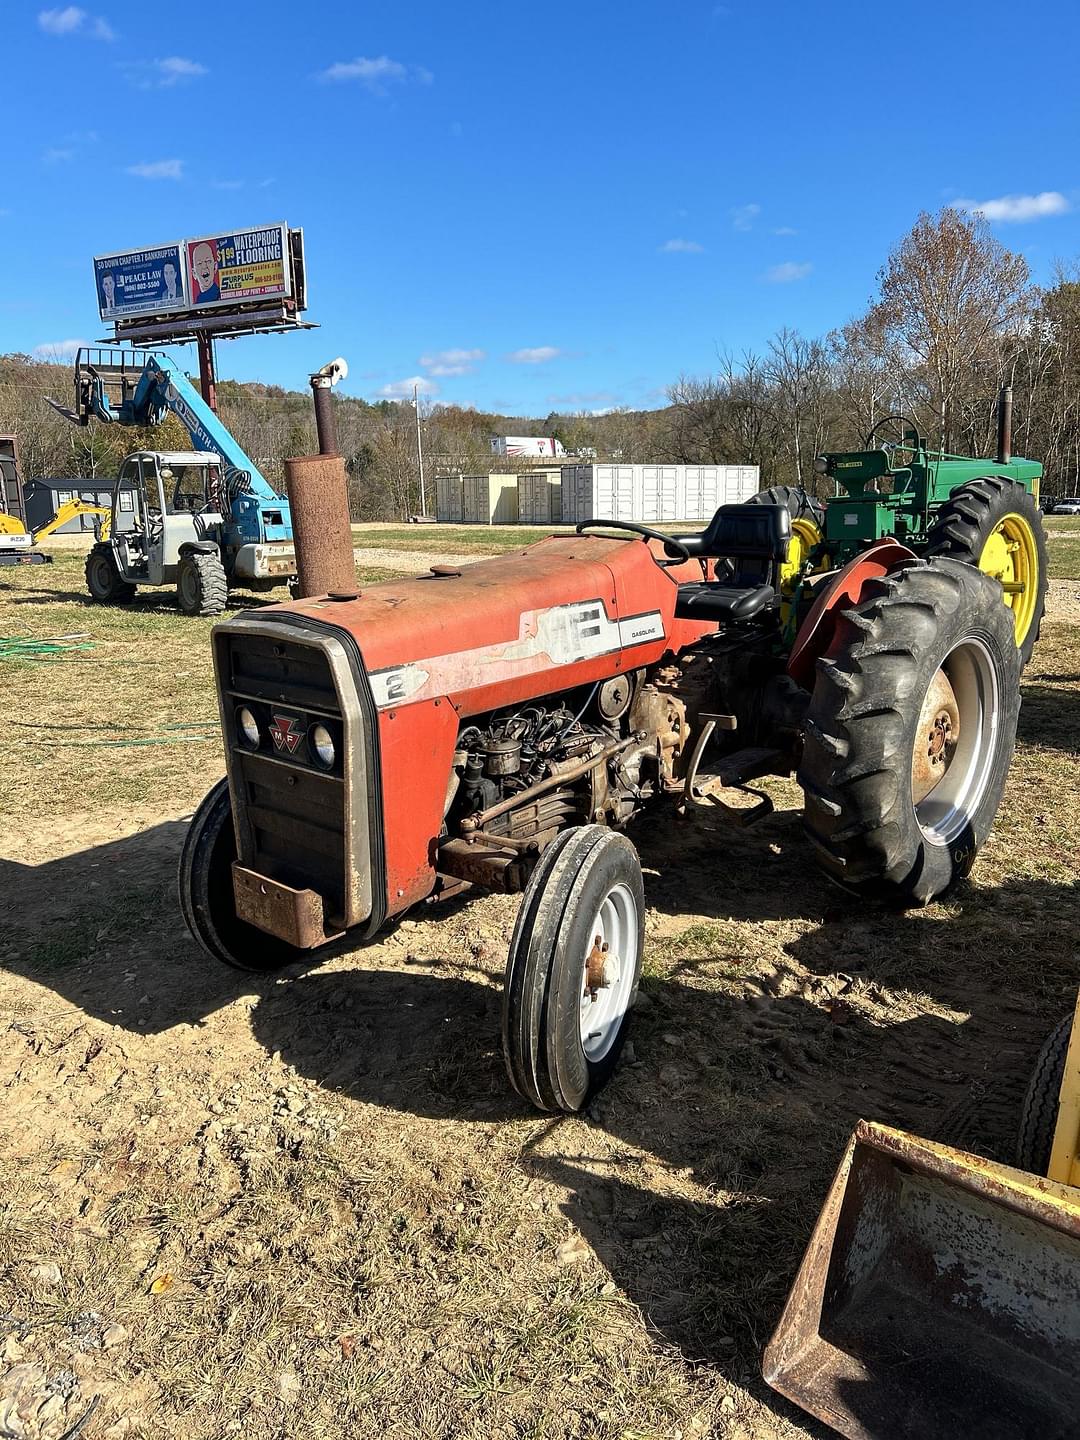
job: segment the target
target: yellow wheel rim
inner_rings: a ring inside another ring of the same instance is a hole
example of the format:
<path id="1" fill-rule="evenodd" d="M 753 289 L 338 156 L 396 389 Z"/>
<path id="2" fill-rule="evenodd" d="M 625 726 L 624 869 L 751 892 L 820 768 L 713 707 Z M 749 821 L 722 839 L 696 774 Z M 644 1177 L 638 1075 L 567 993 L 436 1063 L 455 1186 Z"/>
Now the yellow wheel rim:
<path id="1" fill-rule="evenodd" d="M 988 538 L 979 557 L 979 568 L 1002 584 L 1005 602 L 1013 612 L 1015 637 L 1018 647 L 1022 645 L 1034 623 L 1039 587 L 1038 550 L 1035 536 L 1028 520 L 1012 512 L 1002 519 Z"/>
<path id="2" fill-rule="evenodd" d="M 781 594 L 789 597 L 803 573 L 808 558 L 812 550 L 823 542 L 824 537 L 820 528 L 813 520 L 803 517 L 792 520 L 792 533 L 789 545 L 787 561 L 780 566 L 779 573 Z M 821 562 L 816 568 L 820 569 L 825 562 Z"/>

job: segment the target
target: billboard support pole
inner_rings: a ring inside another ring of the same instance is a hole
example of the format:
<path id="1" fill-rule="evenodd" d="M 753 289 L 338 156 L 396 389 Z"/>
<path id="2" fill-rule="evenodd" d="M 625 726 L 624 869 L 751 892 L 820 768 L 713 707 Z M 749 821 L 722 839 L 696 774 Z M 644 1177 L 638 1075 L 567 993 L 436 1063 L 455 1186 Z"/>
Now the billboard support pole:
<path id="1" fill-rule="evenodd" d="M 213 413 L 217 415 L 216 390 L 216 375 L 212 336 L 200 331 L 197 336 L 197 345 L 199 362 L 200 386 L 202 397 Z"/>

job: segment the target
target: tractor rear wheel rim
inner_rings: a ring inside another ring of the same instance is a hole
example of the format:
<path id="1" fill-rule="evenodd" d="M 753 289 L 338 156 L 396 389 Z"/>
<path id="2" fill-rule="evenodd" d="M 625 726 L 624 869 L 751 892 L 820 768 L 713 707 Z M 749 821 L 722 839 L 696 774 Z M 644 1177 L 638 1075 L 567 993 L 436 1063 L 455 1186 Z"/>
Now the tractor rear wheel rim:
<path id="1" fill-rule="evenodd" d="M 958 644 L 944 659 L 925 699 L 912 751 L 912 799 L 918 823 L 928 843 L 949 846 L 967 831 L 991 780 L 1000 712 L 997 674 L 989 651 L 983 641 L 971 638 Z M 940 767 L 941 777 L 926 791 L 927 774 Z"/>
<path id="2" fill-rule="evenodd" d="M 580 1039 L 586 1057 L 591 1064 L 601 1061 L 614 1044 L 625 1018 L 633 989 L 639 940 L 637 909 L 632 892 L 626 885 L 619 883 L 612 887 L 602 901 L 588 931 L 587 952 L 582 958 L 580 1013 Z"/>
<path id="3" fill-rule="evenodd" d="M 1004 590 L 1004 601 L 1013 613 L 1016 643 L 1019 647 L 1027 636 L 1035 616 L 1039 591 L 1038 554 L 1037 543 L 1029 522 L 1020 514 L 1010 513 L 1002 518 L 986 541 L 979 558 L 979 568 L 1000 582 Z"/>

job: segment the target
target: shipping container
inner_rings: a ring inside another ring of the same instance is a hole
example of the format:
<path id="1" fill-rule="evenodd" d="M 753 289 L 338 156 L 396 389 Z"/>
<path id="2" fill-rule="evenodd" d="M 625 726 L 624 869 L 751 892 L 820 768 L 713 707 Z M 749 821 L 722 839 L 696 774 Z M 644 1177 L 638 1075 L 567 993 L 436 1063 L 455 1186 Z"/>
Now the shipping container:
<path id="1" fill-rule="evenodd" d="M 463 477 L 459 474 L 441 474 L 436 477 L 436 520 L 441 523 L 462 523 L 464 519 L 463 492 Z"/>
<path id="2" fill-rule="evenodd" d="M 562 523 L 562 473 L 560 469 L 552 468 L 523 472 L 517 476 L 518 514 L 519 523 L 545 525 Z"/>
<path id="3" fill-rule="evenodd" d="M 491 524 L 515 524 L 518 519 L 518 502 L 517 475 L 513 473 L 492 473 L 481 475 L 466 475 L 462 477 L 463 497 L 463 518 L 466 523 Z"/>
<path id="4" fill-rule="evenodd" d="M 561 514 L 565 523 L 607 518 L 661 525 L 666 522 L 709 520 L 720 505 L 745 501 L 759 490 L 759 467 L 747 465 L 588 464 L 561 467 Z"/>

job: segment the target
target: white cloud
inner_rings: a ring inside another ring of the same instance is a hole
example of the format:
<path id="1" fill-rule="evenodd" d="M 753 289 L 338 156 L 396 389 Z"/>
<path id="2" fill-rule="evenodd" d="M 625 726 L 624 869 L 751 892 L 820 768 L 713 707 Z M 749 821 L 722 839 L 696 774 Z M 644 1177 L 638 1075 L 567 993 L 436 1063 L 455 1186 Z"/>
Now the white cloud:
<path id="1" fill-rule="evenodd" d="M 982 217 L 991 222 L 1022 223 L 1067 213 L 1071 207 L 1065 196 L 1058 191 L 1045 191 L 1031 195 L 1019 194 L 1007 195 L 981 202 L 968 199 L 959 199 L 953 202 L 954 208 Z"/>
<path id="2" fill-rule="evenodd" d="M 732 224 L 735 229 L 741 231 L 747 231 L 751 230 L 756 219 L 760 216 L 762 207 L 756 203 L 749 203 L 736 208 L 732 212 Z"/>
<path id="3" fill-rule="evenodd" d="M 157 89 L 170 88 L 203 76 L 210 72 L 201 63 L 179 56 L 171 56 L 161 59 L 133 62 L 122 66 L 131 84 L 140 89 Z"/>
<path id="4" fill-rule="evenodd" d="M 63 9 L 45 10 L 37 15 L 39 26 L 47 33 L 58 36 L 73 33 L 81 28 L 87 18 L 86 12 L 75 6 L 69 6 Z"/>
<path id="5" fill-rule="evenodd" d="M 89 346 L 92 342 L 81 338 L 74 338 L 44 343 L 34 347 L 32 354 L 37 359 L 45 361 L 53 361 L 70 360 L 80 348 Z"/>
<path id="6" fill-rule="evenodd" d="M 679 238 L 674 238 L 666 241 L 659 248 L 660 253 L 703 253 L 705 247 L 697 241 Z"/>
<path id="7" fill-rule="evenodd" d="M 207 68 L 201 64 L 179 56 L 172 56 L 153 62 L 164 75 L 170 78 L 170 83 L 178 79 L 192 78 L 207 74 Z"/>
<path id="8" fill-rule="evenodd" d="M 43 160 L 48 164 L 55 164 L 69 162 L 75 158 L 75 149 L 59 147 L 52 147 L 43 152 Z"/>
<path id="9" fill-rule="evenodd" d="M 591 414 L 609 413 L 617 404 L 617 397 L 609 391 L 596 391 L 594 392 L 576 392 L 547 395 L 548 404 L 570 406 L 579 410 L 600 405 L 601 409 L 590 409 Z"/>
<path id="10" fill-rule="evenodd" d="M 63 8 L 44 10 L 37 15 L 39 27 L 48 34 L 59 37 L 81 33 L 103 41 L 111 41 L 116 38 L 115 33 L 107 21 L 101 17 L 92 17 L 80 7 L 70 5 Z"/>
<path id="11" fill-rule="evenodd" d="M 183 161 L 178 159 L 171 159 L 152 162 L 141 162 L 127 167 L 127 173 L 135 177 L 150 180 L 179 180 L 183 178 Z"/>
<path id="12" fill-rule="evenodd" d="M 791 283 L 806 278 L 811 272 L 814 266 L 809 262 L 796 262 L 788 261 L 774 266 L 765 272 L 763 278 L 769 283 Z"/>
<path id="13" fill-rule="evenodd" d="M 788 226 L 782 226 L 776 228 L 772 231 L 773 235 L 780 237 L 793 237 L 799 233 L 795 228 Z"/>
<path id="14" fill-rule="evenodd" d="M 385 94 L 388 86 L 406 82 L 410 80 L 423 85 L 430 85 L 434 79 L 433 73 L 424 66 L 410 66 L 383 55 L 378 57 L 359 57 L 350 61 L 337 61 L 319 73 L 317 78 L 324 82 L 358 82 L 375 94 Z"/>
<path id="15" fill-rule="evenodd" d="M 508 355 L 507 359 L 512 363 L 519 364 L 538 364 L 548 362 L 558 357 L 562 352 L 556 347 L 550 346 L 540 346 L 538 347 L 528 347 L 517 350 Z"/>
<path id="16" fill-rule="evenodd" d="M 477 362 L 482 361 L 485 357 L 485 352 L 481 349 L 449 349 L 420 356 L 419 363 L 433 375 L 442 377 L 463 375 L 471 372 Z"/>
<path id="17" fill-rule="evenodd" d="M 389 399 L 411 399 L 415 387 L 419 396 L 438 394 L 439 386 L 426 377 L 417 375 L 390 383 L 380 388 L 377 393 L 379 397 Z"/>

